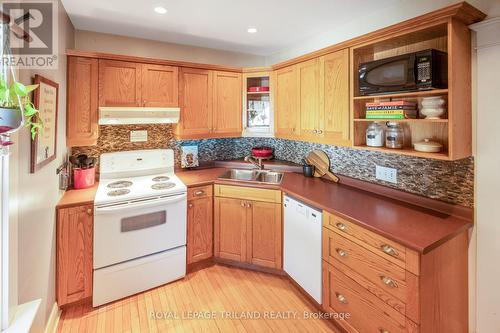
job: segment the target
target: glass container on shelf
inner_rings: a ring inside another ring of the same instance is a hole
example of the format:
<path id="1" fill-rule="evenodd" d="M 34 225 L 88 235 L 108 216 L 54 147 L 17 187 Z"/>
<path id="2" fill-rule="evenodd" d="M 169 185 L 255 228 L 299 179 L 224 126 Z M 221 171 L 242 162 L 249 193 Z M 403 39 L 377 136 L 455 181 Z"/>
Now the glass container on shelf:
<path id="1" fill-rule="evenodd" d="M 400 149 L 404 147 L 404 130 L 402 126 L 403 125 L 396 122 L 387 122 L 386 124 L 387 128 L 386 131 L 385 144 L 387 148 Z"/>
<path id="2" fill-rule="evenodd" d="M 262 75 L 245 77 L 245 97 L 246 102 L 244 107 L 245 117 L 245 133 L 252 135 L 262 135 L 266 136 L 272 133 L 272 116 L 269 86 L 269 75 Z"/>

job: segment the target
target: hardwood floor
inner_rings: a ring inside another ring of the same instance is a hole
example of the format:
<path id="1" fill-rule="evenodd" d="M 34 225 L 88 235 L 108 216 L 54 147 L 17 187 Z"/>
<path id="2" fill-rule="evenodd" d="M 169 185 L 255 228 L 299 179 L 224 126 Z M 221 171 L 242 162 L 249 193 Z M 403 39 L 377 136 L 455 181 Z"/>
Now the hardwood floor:
<path id="1" fill-rule="evenodd" d="M 225 332 L 338 332 L 331 322 L 323 319 L 311 318 L 310 314 L 318 315 L 318 311 L 292 284 L 287 278 L 269 274 L 219 265 L 216 265 L 191 273 L 184 279 L 93 309 L 90 304 L 75 305 L 63 311 L 56 332 L 191 332 L 196 333 Z M 309 313 L 309 318 L 303 315 Z"/>

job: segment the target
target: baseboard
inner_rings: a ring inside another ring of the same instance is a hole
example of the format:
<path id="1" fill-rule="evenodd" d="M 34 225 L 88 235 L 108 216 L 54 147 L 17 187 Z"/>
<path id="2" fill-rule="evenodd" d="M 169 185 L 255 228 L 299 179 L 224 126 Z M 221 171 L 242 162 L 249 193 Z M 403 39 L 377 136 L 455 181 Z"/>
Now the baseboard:
<path id="1" fill-rule="evenodd" d="M 56 332 L 61 313 L 61 311 L 56 302 L 53 305 L 49 318 L 47 322 L 46 327 L 44 333 L 54 333 Z"/>

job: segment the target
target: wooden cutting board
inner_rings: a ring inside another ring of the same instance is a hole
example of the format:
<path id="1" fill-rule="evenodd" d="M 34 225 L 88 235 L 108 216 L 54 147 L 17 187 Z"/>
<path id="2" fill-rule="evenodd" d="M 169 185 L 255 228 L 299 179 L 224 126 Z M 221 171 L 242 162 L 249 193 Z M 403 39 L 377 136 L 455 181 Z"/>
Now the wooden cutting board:
<path id="1" fill-rule="evenodd" d="M 315 170 L 314 177 L 322 177 L 324 176 L 329 179 L 335 182 L 339 182 L 339 178 L 333 174 L 330 170 L 330 160 L 328 156 L 324 151 L 320 150 L 313 150 L 307 155 L 306 159 L 308 163 L 315 166 Z"/>

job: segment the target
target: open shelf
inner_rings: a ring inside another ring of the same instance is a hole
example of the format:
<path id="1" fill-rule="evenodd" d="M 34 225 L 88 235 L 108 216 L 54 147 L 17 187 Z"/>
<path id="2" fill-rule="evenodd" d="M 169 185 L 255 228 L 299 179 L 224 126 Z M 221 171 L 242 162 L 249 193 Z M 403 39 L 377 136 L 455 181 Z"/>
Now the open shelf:
<path id="1" fill-rule="evenodd" d="M 399 99 L 410 98 L 441 95 L 448 95 L 448 89 L 434 89 L 432 90 L 426 90 L 410 92 L 398 93 L 393 93 L 373 95 L 361 96 L 356 96 L 352 98 L 355 100 L 361 100 L 384 99 L 388 99 L 397 98 Z"/>
<path id="2" fill-rule="evenodd" d="M 416 123 L 447 123 L 449 119 L 424 119 L 426 118 L 420 119 L 367 119 L 364 118 L 360 119 L 354 119 L 354 122 L 388 122 L 388 121 L 393 122 L 397 122 Z"/>
<path id="3" fill-rule="evenodd" d="M 432 153 L 424 152 L 417 151 L 412 148 L 394 149 L 383 147 L 371 147 L 364 145 L 361 145 L 353 147 L 359 149 L 375 151 L 379 152 L 396 154 L 412 156 L 416 157 L 429 158 L 441 160 L 450 160 L 449 155 L 445 152 Z"/>
<path id="4" fill-rule="evenodd" d="M 271 92 L 269 91 L 262 91 L 258 92 L 247 92 L 247 95 L 267 95 Z"/>

